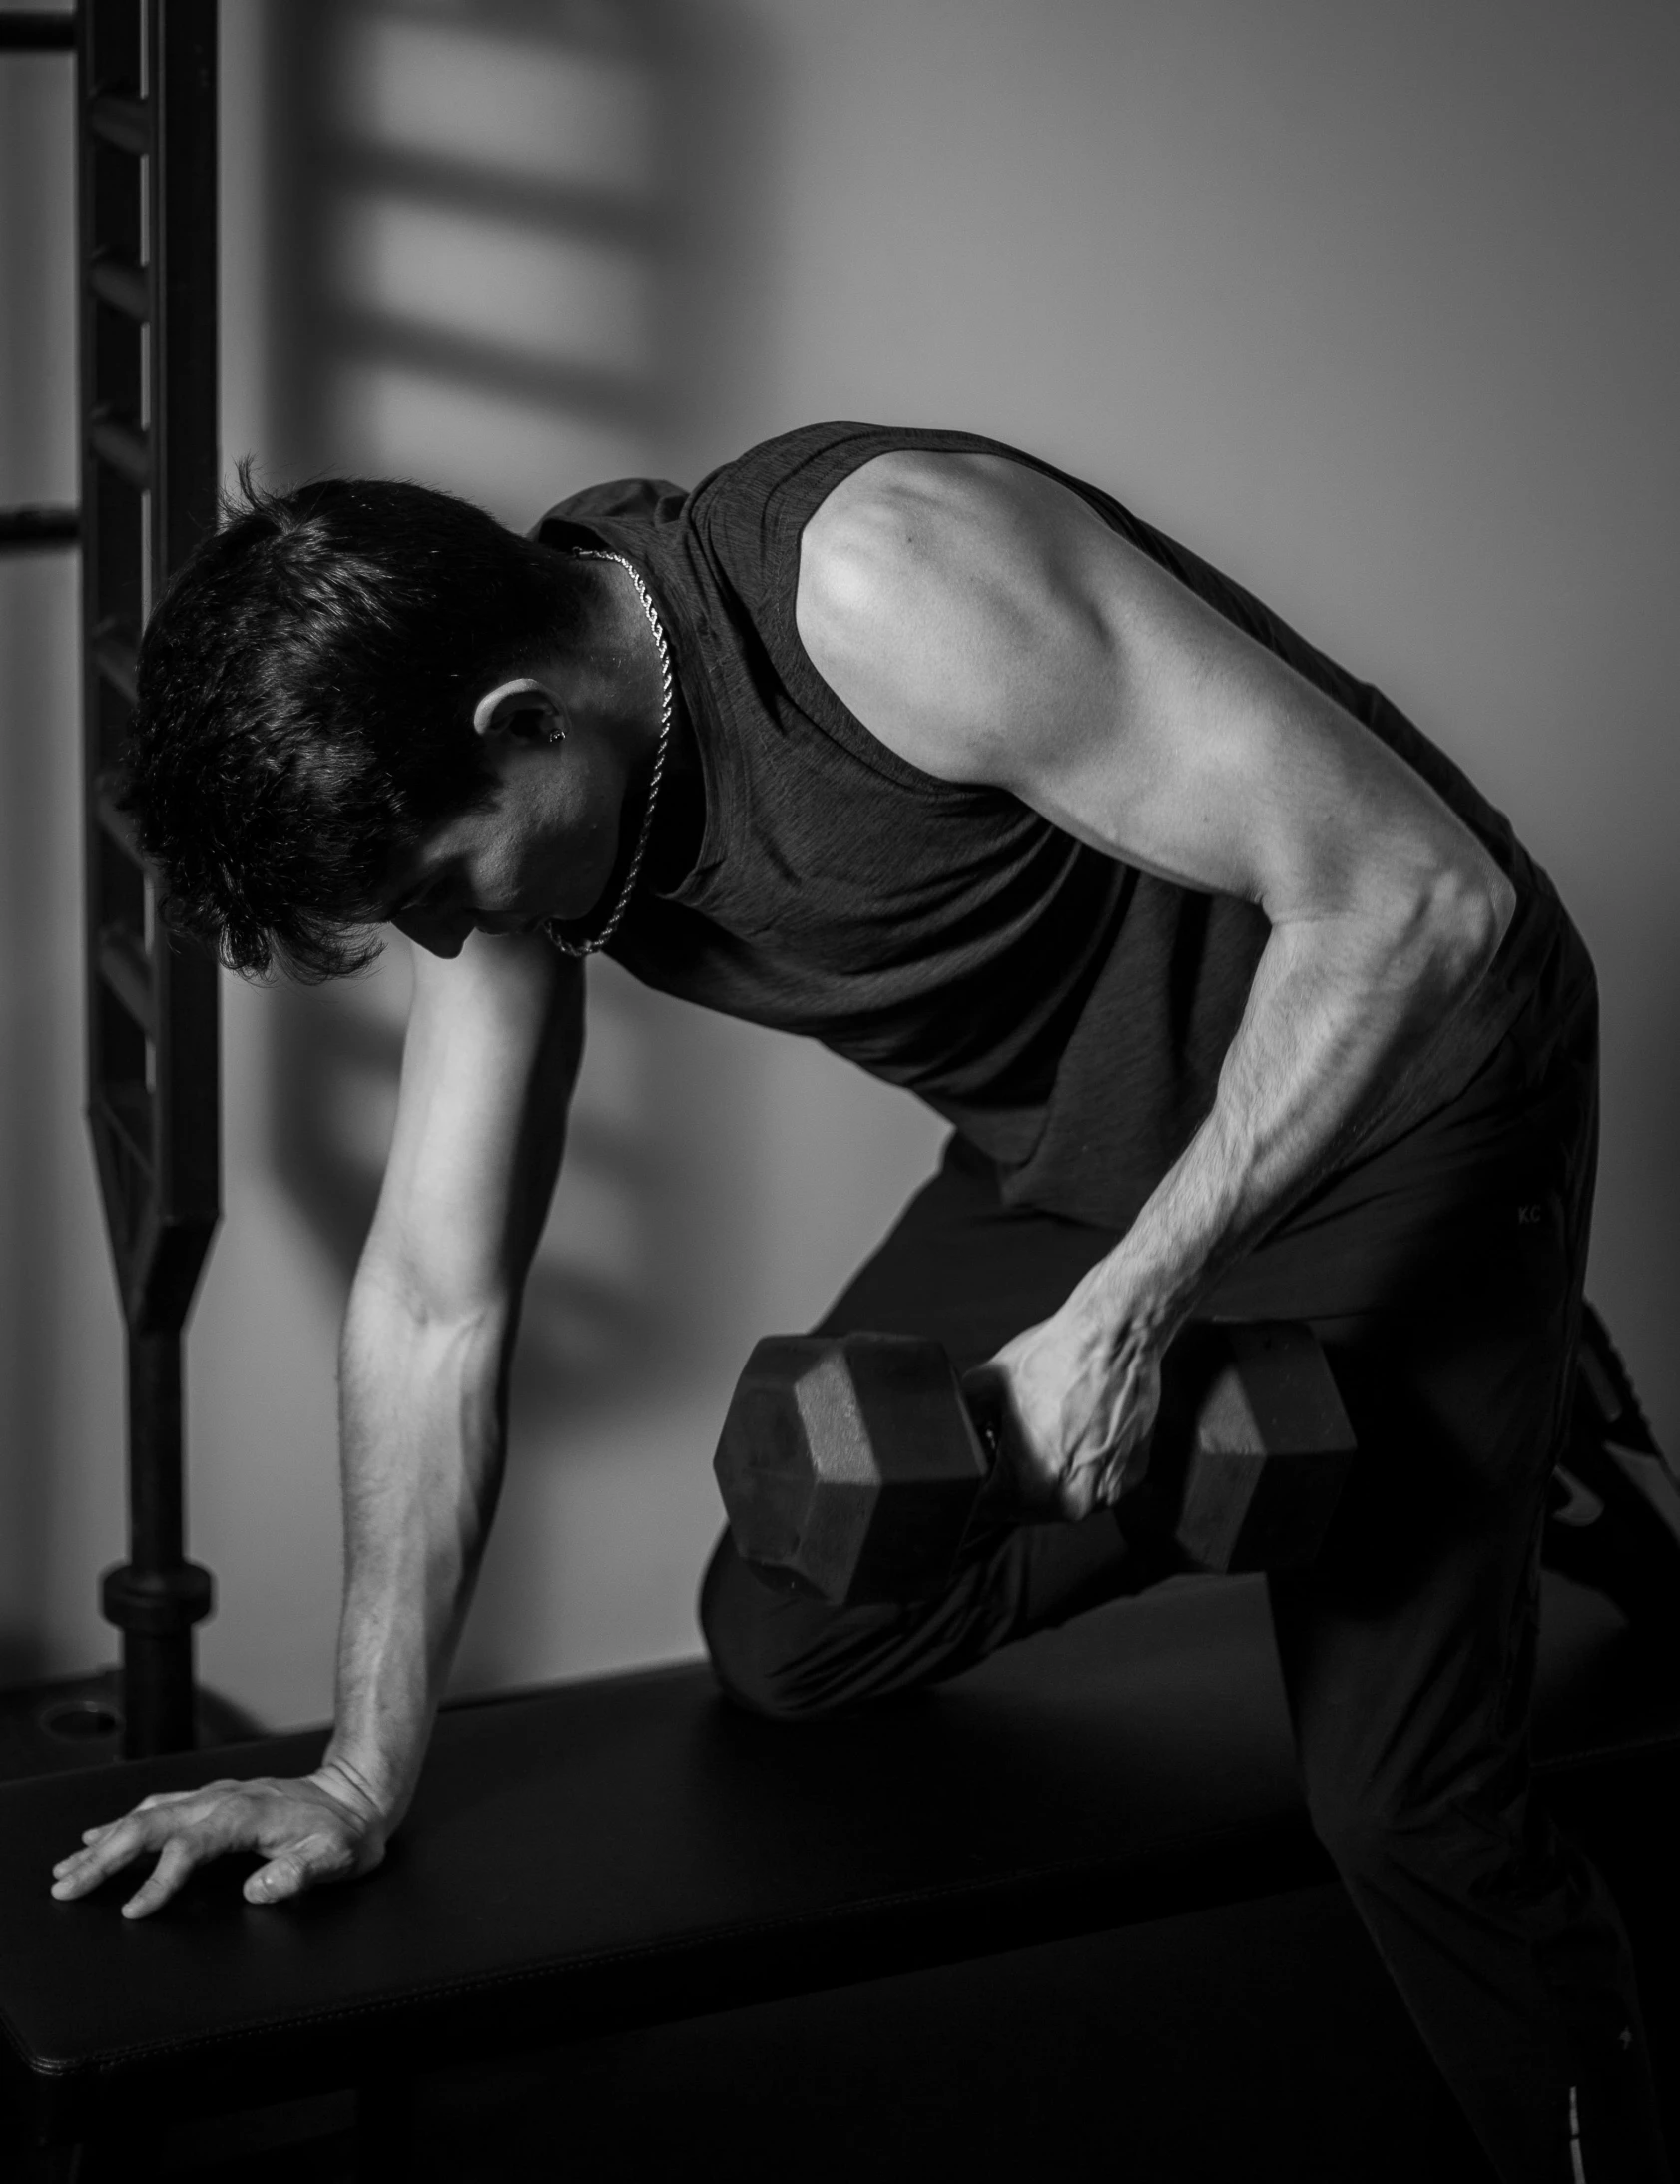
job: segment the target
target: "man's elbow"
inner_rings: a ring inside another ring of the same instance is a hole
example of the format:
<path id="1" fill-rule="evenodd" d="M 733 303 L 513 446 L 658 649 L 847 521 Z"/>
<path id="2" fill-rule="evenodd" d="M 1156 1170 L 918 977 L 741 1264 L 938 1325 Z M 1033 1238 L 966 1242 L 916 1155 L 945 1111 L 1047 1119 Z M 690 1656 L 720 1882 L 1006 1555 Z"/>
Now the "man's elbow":
<path id="1" fill-rule="evenodd" d="M 345 1319 L 346 1341 L 356 1333 L 382 1347 L 441 1355 L 478 1353 L 499 1358 L 511 1343 L 518 1323 L 519 1288 L 509 1280 L 470 1279 L 460 1269 L 427 1265 L 415 1255 L 391 1246 L 376 1233 L 368 1239 L 352 1283 Z"/>
<path id="2" fill-rule="evenodd" d="M 1448 1004 L 1470 992 L 1490 970 L 1515 915 L 1518 897 L 1513 882 L 1488 856 L 1474 861 L 1443 866 L 1426 890 L 1418 921 L 1435 974 Z"/>

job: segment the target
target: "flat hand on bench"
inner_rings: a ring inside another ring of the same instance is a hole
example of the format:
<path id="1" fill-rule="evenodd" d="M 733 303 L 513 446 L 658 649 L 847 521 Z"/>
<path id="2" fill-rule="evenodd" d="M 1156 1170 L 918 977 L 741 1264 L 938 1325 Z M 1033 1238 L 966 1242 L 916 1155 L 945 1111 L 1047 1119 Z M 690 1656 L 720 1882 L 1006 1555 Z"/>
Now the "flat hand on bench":
<path id="1" fill-rule="evenodd" d="M 267 1861 L 244 1885 L 245 1900 L 257 1905 L 280 1901 L 320 1882 L 354 1878 L 371 1870 L 382 1858 L 389 1825 L 365 1791 L 339 1767 L 330 1766 L 298 1779 L 218 1780 L 197 1790 L 147 1798 L 128 1815 L 84 1834 L 85 1848 L 57 1864 L 52 1894 L 61 1899 L 81 1897 L 139 1858 L 158 1853 L 153 1873 L 123 1908 L 125 1917 L 142 1917 L 168 1902 L 198 1864 L 235 1851 L 262 1855 Z"/>

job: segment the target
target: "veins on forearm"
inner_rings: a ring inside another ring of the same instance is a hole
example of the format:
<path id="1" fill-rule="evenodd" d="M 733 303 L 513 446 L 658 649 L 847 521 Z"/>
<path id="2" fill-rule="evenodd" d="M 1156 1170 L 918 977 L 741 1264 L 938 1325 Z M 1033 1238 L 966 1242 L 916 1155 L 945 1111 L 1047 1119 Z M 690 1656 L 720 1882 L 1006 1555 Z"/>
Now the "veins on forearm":
<path id="1" fill-rule="evenodd" d="M 1213 1108 L 1102 1270 L 1103 1285 L 1115 1307 L 1155 1324 L 1168 1341 L 1222 1274 L 1355 1149 L 1395 1084 L 1425 1061 L 1484 970 L 1486 960 L 1444 946 L 1429 950 L 1354 946 L 1335 928 L 1277 928 L 1259 966 L 1242 1023 L 1227 1054 Z"/>
<path id="2" fill-rule="evenodd" d="M 376 1779 L 394 1810 L 404 1804 L 467 1607 L 500 1482 L 504 1441 L 505 1362 L 501 1327 L 491 1322 L 419 1326 L 407 1314 L 383 1321 L 352 1310 L 344 1346 L 341 1416 L 345 1581 L 339 1649 L 337 1723 L 330 1755 Z"/>

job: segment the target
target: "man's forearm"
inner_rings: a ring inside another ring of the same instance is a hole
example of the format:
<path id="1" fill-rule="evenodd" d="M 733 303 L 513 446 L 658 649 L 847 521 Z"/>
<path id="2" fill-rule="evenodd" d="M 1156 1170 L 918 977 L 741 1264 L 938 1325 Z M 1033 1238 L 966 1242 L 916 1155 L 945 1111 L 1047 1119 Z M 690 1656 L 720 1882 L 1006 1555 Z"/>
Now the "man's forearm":
<path id="1" fill-rule="evenodd" d="M 1142 1341 L 1164 1344 L 1220 1276 L 1353 1147 L 1381 1102 L 1421 1065 L 1489 966 L 1511 915 L 1511 890 L 1501 881 L 1490 890 L 1453 891 L 1409 919 L 1305 921 L 1275 928 L 1258 966 L 1245 1015 L 1226 1057 L 1214 1105 L 1198 1132 L 1145 1205 L 1124 1240 L 1092 1278 L 1093 1296 L 1129 1319 Z"/>
<path id="2" fill-rule="evenodd" d="M 366 1276 L 359 1275 L 345 1323 L 341 1375 L 345 1580 L 338 1658 L 336 1721 L 324 1766 L 342 1772 L 393 1824 L 409 1801 L 473 1583 L 499 1488 L 504 1447 L 502 1387 L 507 1329 L 503 1318 L 459 1323 L 430 1322 Z"/>

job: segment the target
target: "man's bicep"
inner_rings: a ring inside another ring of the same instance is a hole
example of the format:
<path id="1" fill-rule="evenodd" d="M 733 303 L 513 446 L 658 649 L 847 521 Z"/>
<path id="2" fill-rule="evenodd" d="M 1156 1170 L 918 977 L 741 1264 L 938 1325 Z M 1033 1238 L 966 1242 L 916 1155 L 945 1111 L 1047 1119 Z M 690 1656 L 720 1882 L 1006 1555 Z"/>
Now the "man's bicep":
<path id="1" fill-rule="evenodd" d="M 459 1319 L 512 1303 L 525 1276 L 547 1213 L 562 1155 L 567 1111 L 581 1058 L 583 1038 L 583 969 L 535 937 L 478 935 L 455 957 L 444 961 L 415 950 L 415 986 L 404 1050 L 395 1129 L 363 1266 L 368 1273 L 400 1287 L 414 1307 L 428 1315 Z"/>

